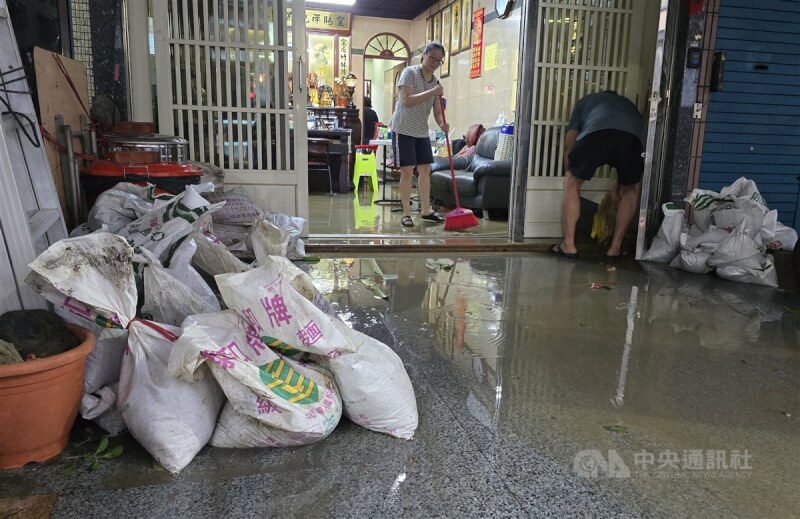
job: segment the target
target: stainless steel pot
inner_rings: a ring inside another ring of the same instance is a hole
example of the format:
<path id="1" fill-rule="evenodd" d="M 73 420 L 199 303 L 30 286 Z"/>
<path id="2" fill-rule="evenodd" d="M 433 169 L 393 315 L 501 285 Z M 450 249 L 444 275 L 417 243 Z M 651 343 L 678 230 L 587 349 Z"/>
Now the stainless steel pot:
<path id="1" fill-rule="evenodd" d="M 158 152 L 160 162 L 171 162 L 181 164 L 187 163 L 188 157 L 188 140 L 179 137 L 163 135 L 144 135 L 136 136 L 114 135 L 107 135 L 104 142 L 105 152 L 124 151 L 149 151 Z"/>

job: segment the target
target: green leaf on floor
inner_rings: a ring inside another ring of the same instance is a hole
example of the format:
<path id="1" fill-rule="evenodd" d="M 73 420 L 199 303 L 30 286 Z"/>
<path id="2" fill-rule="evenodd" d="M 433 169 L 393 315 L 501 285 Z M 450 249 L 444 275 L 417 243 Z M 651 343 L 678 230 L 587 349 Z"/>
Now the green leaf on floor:
<path id="1" fill-rule="evenodd" d="M 312 263 L 317 263 L 321 261 L 321 258 L 316 256 L 307 256 L 304 258 L 296 261 L 300 261 Z"/>
<path id="2" fill-rule="evenodd" d="M 791 306 L 785 305 L 784 308 L 785 311 L 791 313 L 800 313 L 800 306 Z"/>
<path id="3" fill-rule="evenodd" d="M 95 453 L 95 456 L 100 455 L 108 446 L 108 437 L 103 437 L 100 442 Z"/>
<path id="4" fill-rule="evenodd" d="M 611 432 L 618 433 L 626 433 L 628 432 L 628 428 L 626 426 L 618 425 L 607 425 L 603 426 L 603 428 Z"/>
<path id="5" fill-rule="evenodd" d="M 124 447 L 121 445 L 117 445 L 117 446 L 113 448 L 107 452 L 102 455 L 102 458 L 107 459 L 113 459 L 119 456 L 123 453 Z"/>

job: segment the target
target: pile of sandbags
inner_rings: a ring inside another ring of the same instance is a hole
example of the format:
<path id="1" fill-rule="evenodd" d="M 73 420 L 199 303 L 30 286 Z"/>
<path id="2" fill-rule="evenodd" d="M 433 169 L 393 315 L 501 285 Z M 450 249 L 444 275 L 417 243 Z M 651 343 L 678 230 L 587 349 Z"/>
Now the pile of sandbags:
<path id="1" fill-rule="evenodd" d="M 217 195 L 213 183 L 189 185 L 178 196 L 162 192 L 156 186 L 119 183 L 99 196 L 89 214 L 88 221 L 73 231 L 71 237 L 107 232 L 119 235 L 135 248 L 138 258 L 133 264 L 138 293 L 143 295 L 143 304 L 134 315 L 166 325 L 179 326 L 187 316 L 220 311 L 224 306 L 212 277 L 217 274 L 249 271 L 253 266 L 240 260 L 238 254 L 246 258 L 254 258 L 253 241 L 270 254 L 294 255 L 295 259 L 304 257 L 304 246 L 299 237 L 305 221 L 301 218 L 275 213 L 264 214 L 246 195 L 234 190 Z M 111 434 L 119 434 L 127 428 L 116 404 L 123 356 L 128 342 L 128 332 L 117 323 L 93 319 L 92 310 L 74 297 L 61 297 L 55 305 L 55 312 L 67 321 L 88 329 L 97 337 L 97 346 L 87 358 L 81 410 L 82 417 L 92 420 Z M 249 245 L 234 251 L 215 234 L 225 231 L 226 226 L 235 226 Z"/>
<path id="2" fill-rule="evenodd" d="M 797 241 L 797 231 L 778 222 L 777 210 L 770 210 L 754 181 L 741 177 L 734 183 L 718 192 L 696 189 L 685 199 L 692 207 L 692 226 L 685 221 L 685 211 L 675 204 L 663 204 L 664 220 L 650 247 L 641 258 L 646 261 L 669 262 L 671 266 L 695 273 L 705 273 L 715 271 L 720 277 L 735 281 L 778 287 L 778 282 L 772 256 L 767 254 L 768 250 L 783 250 L 792 251 Z"/>
<path id="3" fill-rule="evenodd" d="M 213 246 L 214 236 L 192 224 L 217 207 L 207 203 L 192 208 L 192 193 L 187 193 L 180 208 L 169 204 L 122 228 L 120 234 L 97 232 L 56 242 L 33 262 L 26 282 L 56 306 L 56 312 L 98 334 L 97 346 L 86 366 L 87 385 L 84 397 L 95 420 L 112 433 L 126 427 L 137 440 L 167 471 L 178 472 L 207 444 L 223 447 L 276 447 L 308 444 L 324 438 L 333 431 L 343 414 L 364 428 L 402 438 L 411 438 L 419 420 L 413 387 L 400 358 L 385 344 L 352 329 L 336 315 L 313 284 L 309 276 L 284 257 L 272 255 L 268 223 L 253 226 L 258 267 L 243 264 L 213 277 L 207 293 L 196 286 L 204 278 L 188 274 L 194 252 L 192 236 L 202 235 Z M 168 214 L 182 219 L 186 225 L 168 218 Z"/>

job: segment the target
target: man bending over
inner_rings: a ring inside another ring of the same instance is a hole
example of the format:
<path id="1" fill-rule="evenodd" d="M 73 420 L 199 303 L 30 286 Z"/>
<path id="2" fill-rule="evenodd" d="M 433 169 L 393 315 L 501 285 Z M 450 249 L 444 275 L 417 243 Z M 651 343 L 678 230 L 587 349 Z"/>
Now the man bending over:
<path id="1" fill-rule="evenodd" d="M 563 238 L 561 243 L 553 248 L 553 252 L 566 257 L 576 257 L 575 231 L 580 212 L 580 191 L 584 182 L 592 178 L 596 169 L 607 164 L 616 169 L 619 193 L 613 237 L 609 248 L 606 253 L 606 259 L 613 259 L 621 255 L 622 241 L 629 224 L 635 213 L 638 203 L 644 162 L 642 156 L 643 149 L 642 136 L 643 119 L 633 102 L 611 90 L 588 95 L 579 100 L 572 112 L 565 139 L 564 157 L 566 170 L 562 204 L 562 224 Z"/>

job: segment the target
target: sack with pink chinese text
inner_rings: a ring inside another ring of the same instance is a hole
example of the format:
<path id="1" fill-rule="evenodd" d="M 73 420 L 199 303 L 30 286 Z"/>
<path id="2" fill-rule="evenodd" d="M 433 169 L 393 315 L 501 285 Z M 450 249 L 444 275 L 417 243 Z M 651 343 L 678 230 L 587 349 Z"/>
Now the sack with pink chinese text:
<path id="1" fill-rule="evenodd" d="M 215 429 L 211 444 L 218 447 L 237 447 L 294 446 L 312 443 L 327 437 L 339 422 L 342 412 L 342 402 L 332 376 L 320 367 L 295 361 L 290 358 L 295 352 L 286 344 L 274 338 L 259 334 L 232 310 L 187 317 L 183 324 L 183 334 L 175 344 L 170 360 L 170 371 L 174 377 L 187 381 L 193 380 L 202 366 L 207 365 L 228 399 Z"/>
<path id="2" fill-rule="evenodd" d="M 418 424 L 418 414 L 413 386 L 399 357 L 385 344 L 353 329 L 339 319 L 326 314 L 311 301 L 316 290 L 309 276 L 283 257 L 270 256 L 259 260 L 260 266 L 246 273 L 221 275 L 215 277 L 225 304 L 241 316 L 256 329 L 258 334 L 276 338 L 293 348 L 318 356 L 320 363 L 331 370 L 342 396 L 345 415 L 354 422 L 366 428 L 410 440 Z"/>
<path id="3" fill-rule="evenodd" d="M 191 383 L 173 378 L 168 371 L 168 362 L 180 329 L 172 326 L 137 320 L 130 324 L 128 348 L 122 362 L 117 405 L 131 434 L 165 469 L 172 473 L 177 473 L 189 464 L 210 439 L 225 398 L 217 382 L 210 376 L 200 377 L 208 368 L 200 367 L 199 380 Z"/>

